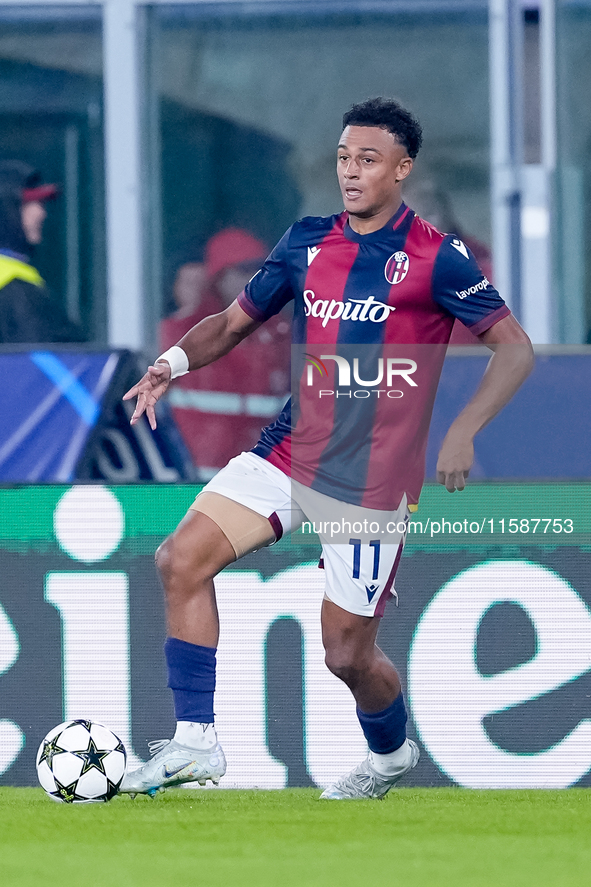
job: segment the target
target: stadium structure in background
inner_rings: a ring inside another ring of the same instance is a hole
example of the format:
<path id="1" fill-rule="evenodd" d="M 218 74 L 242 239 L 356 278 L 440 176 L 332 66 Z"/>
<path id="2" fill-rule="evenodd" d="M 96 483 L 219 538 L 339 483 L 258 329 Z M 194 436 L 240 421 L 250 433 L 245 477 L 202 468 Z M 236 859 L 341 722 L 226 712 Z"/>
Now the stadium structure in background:
<path id="1" fill-rule="evenodd" d="M 14 381 L 0 392 L 0 412 L 3 416 L 0 431 L 0 483 L 62 483 L 102 481 L 111 483 L 201 481 L 167 406 L 163 403 L 158 429 L 153 432 L 146 420 L 131 427 L 129 421 L 132 410 L 121 401 L 122 395 L 137 376 L 138 357 L 126 350 L 96 349 L 83 346 L 0 346 L 0 372 Z"/>
<path id="2" fill-rule="evenodd" d="M 591 690 L 591 483 L 475 483 L 453 498 L 440 487 L 427 486 L 412 522 L 397 585 L 400 606 L 391 603 L 381 626 L 380 645 L 401 664 L 411 712 L 410 732 L 425 749 L 418 767 L 408 777 L 407 784 L 479 787 L 561 787 L 591 784 L 591 727 L 587 703 Z M 35 785 L 35 753 L 41 737 L 56 723 L 81 716 L 104 723 L 125 741 L 131 765 L 147 756 L 147 741 L 169 734 L 174 721 L 160 648 L 164 638 L 163 603 L 152 560 L 155 546 L 177 523 L 196 494 L 196 486 L 45 486 L 0 489 L 0 785 Z M 353 764 L 366 749 L 352 703 L 343 687 L 324 667 L 319 618 L 324 579 L 317 565 L 319 547 L 313 535 L 300 534 L 242 560 L 238 569 L 226 569 L 217 582 L 222 622 L 216 714 L 229 764 L 223 787 L 326 786 L 346 761 Z"/>

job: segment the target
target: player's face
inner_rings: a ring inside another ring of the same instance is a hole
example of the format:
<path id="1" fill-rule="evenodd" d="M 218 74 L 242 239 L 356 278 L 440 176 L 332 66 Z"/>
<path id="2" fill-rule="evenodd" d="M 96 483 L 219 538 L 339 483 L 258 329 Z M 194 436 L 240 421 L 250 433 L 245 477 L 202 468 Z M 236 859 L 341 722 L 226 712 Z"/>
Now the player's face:
<path id="1" fill-rule="evenodd" d="M 400 184 L 412 169 L 412 161 L 406 150 L 390 132 L 376 127 L 348 126 L 344 130 L 339 143 L 337 158 L 337 174 L 345 208 L 351 216 L 361 221 L 375 220 L 377 227 L 381 227 L 394 213 L 401 203 Z"/>
<path id="2" fill-rule="evenodd" d="M 44 204 L 38 201 L 29 201 L 21 205 L 21 222 L 27 243 L 31 245 L 39 245 L 42 241 L 42 236 L 43 224 L 47 215 Z"/>

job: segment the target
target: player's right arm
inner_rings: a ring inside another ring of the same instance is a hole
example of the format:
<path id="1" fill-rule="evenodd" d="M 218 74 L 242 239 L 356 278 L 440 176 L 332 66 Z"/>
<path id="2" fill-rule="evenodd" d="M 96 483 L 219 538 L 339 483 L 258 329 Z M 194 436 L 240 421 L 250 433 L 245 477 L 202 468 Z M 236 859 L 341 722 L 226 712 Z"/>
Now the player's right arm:
<path id="1" fill-rule="evenodd" d="M 198 369 L 211 363 L 226 354 L 242 340 L 260 326 L 260 322 L 249 316 L 240 306 L 237 300 L 221 313 L 207 317 L 193 327 L 176 345 L 186 354 L 188 362 L 188 371 Z M 145 412 L 152 429 L 156 429 L 155 404 L 168 388 L 172 377 L 172 369 L 169 360 L 159 358 L 147 371 L 140 381 L 125 394 L 123 399 L 128 400 L 137 396 L 136 406 L 130 421 L 133 426 Z"/>
<path id="2" fill-rule="evenodd" d="M 236 299 L 229 307 L 219 314 L 209 316 L 196 325 L 177 343 L 186 352 L 189 362 L 189 371 L 198 369 L 211 363 L 229 352 L 241 341 L 262 324 L 255 320 L 246 313 Z"/>
<path id="3" fill-rule="evenodd" d="M 124 401 L 137 396 L 136 407 L 131 419 L 133 426 L 145 412 L 152 428 L 156 429 L 155 404 L 167 389 L 172 378 L 206 366 L 226 354 L 270 317 L 278 313 L 293 297 L 288 268 L 287 254 L 291 229 L 290 228 L 276 246 L 261 268 L 248 283 L 245 289 L 231 305 L 221 313 L 209 316 L 196 325 L 168 352 L 173 363 L 180 357 L 180 362 L 175 372 L 163 354 L 138 383 L 124 395 Z"/>

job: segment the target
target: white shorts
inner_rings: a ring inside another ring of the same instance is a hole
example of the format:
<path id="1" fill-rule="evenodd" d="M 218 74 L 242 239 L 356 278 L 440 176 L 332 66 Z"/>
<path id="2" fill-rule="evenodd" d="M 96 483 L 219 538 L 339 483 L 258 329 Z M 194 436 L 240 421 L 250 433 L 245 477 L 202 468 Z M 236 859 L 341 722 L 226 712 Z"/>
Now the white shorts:
<path id="1" fill-rule="evenodd" d="M 231 460 L 204 488 L 202 492 L 212 492 L 232 500 L 269 519 L 278 538 L 303 526 L 303 532 L 318 533 L 322 544 L 322 558 L 320 564 L 326 572 L 326 597 L 346 611 L 363 616 L 383 616 L 387 601 L 395 595 L 394 579 L 402 554 L 408 521 L 406 496 L 394 512 L 378 511 L 341 502 L 297 483 L 277 468 L 256 454 L 245 452 Z"/>

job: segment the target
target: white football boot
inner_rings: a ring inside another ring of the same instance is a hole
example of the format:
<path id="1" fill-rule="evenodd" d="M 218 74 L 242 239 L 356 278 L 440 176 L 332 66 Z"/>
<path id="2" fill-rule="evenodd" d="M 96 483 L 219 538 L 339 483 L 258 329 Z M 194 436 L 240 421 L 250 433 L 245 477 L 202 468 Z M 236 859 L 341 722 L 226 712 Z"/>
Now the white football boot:
<path id="1" fill-rule="evenodd" d="M 140 792 L 152 796 L 169 787 L 195 781 L 204 786 L 208 780 L 217 785 L 226 770 L 226 761 L 222 748 L 218 742 L 210 748 L 201 750 L 184 746 L 174 739 L 150 742 L 149 747 L 152 758 L 137 769 L 125 774 L 119 792 L 129 794 L 133 797 Z"/>
<path id="2" fill-rule="evenodd" d="M 411 740 L 406 740 L 407 752 L 397 771 L 391 775 L 385 776 L 377 772 L 371 762 L 371 754 L 360 764 L 348 774 L 340 778 L 323 792 L 319 799 L 335 800 L 382 799 L 396 783 L 418 763 L 420 752 L 416 744 Z"/>

